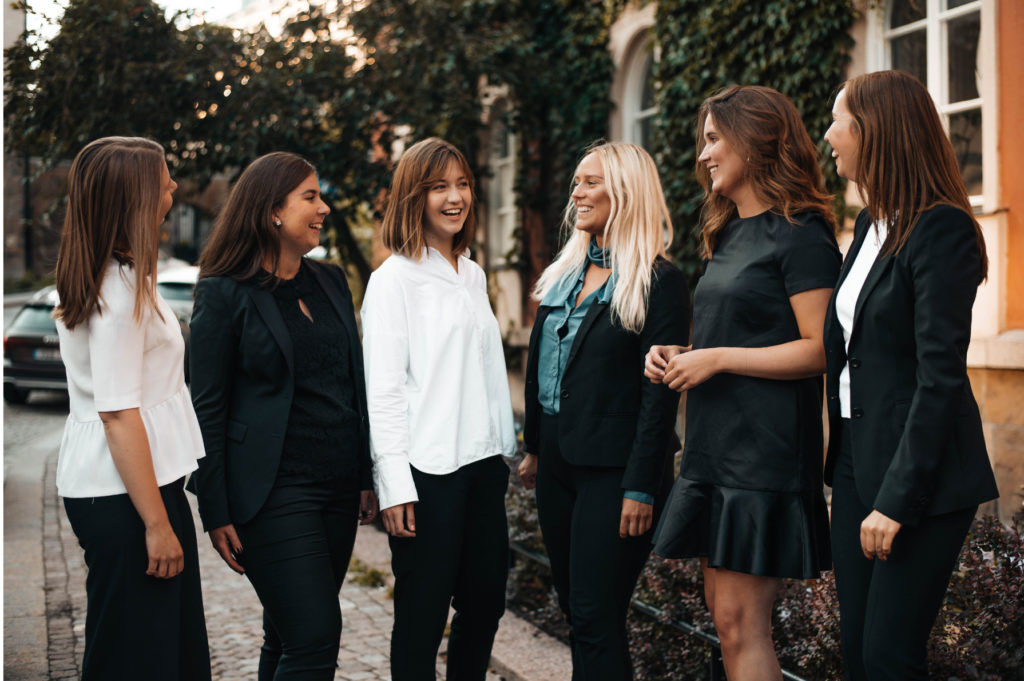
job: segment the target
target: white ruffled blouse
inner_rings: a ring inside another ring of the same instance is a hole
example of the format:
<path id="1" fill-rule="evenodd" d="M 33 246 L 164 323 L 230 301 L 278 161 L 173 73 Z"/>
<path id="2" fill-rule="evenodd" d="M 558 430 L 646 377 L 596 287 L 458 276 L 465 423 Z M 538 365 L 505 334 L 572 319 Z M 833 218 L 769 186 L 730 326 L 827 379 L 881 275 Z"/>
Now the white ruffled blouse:
<path id="1" fill-rule="evenodd" d="M 183 375 L 184 343 L 177 320 L 167 303 L 157 295 L 159 315 L 148 309 L 139 323 L 132 316 L 136 283 L 134 269 L 110 261 L 101 286 L 101 300 L 98 310 L 86 321 L 69 330 L 57 321 L 61 353 L 67 373 L 70 407 L 59 455 L 56 479 L 59 495 L 74 498 L 108 496 L 127 492 L 113 461 L 99 413 L 139 408 L 145 426 L 158 485 L 166 485 L 197 469 L 197 460 L 204 456 L 202 436 Z"/>

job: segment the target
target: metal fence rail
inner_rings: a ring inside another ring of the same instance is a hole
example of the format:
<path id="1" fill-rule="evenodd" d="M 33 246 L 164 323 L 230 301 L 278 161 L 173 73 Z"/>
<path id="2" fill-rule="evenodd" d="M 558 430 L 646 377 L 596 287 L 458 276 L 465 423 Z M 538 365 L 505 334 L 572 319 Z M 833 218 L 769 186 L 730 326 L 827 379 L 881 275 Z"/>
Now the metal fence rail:
<path id="1" fill-rule="evenodd" d="M 631 608 L 647 616 L 657 620 L 683 633 L 700 639 L 712 648 L 712 653 L 709 665 L 709 675 L 710 681 L 724 681 L 726 677 L 721 662 L 721 648 L 720 639 L 713 634 L 704 631 L 691 623 L 674 618 L 668 615 L 662 610 L 635 597 L 631 602 Z M 514 541 L 510 541 L 510 549 L 515 553 L 550 569 L 550 561 L 548 557 L 529 549 Z M 787 681 L 808 681 L 795 673 L 782 669 L 782 676 Z"/>

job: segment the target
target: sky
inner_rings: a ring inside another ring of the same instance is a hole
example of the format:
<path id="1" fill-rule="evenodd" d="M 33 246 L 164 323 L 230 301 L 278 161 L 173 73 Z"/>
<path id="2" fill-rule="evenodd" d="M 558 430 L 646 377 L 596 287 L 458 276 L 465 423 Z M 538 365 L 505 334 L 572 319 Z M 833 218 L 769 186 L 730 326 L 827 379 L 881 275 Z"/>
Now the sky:
<path id="1" fill-rule="evenodd" d="M 242 0 L 155 0 L 157 4 L 162 6 L 169 11 L 192 9 L 203 11 L 206 19 L 215 22 L 227 16 L 241 8 Z M 28 4 L 34 12 L 40 13 L 49 18 L 56 19 L 60 17 L 67 0 L 28 0 Z M 35 28 L 42 24 L 42 20 L 29 14 L 29 28 Z M 50 26 L 43 34 L 48 39 L 55 31 L 55 27 Z"/>

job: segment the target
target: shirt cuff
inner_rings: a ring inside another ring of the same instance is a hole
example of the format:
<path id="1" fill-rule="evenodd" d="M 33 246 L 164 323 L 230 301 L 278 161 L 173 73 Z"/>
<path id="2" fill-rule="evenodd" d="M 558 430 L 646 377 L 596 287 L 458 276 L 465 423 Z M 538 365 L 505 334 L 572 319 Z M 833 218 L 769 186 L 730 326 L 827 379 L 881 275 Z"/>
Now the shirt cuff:
<path id="1" fill-rule="evenodd" d="M 653 495 L 646 493 L 630 490 L 624 492 L 624 498 L 628 499 L 649 505 L 653 505 L 654 501 Z"/>
<path id="2" fill-rule="evenodd" d="M 418 497 L 410 466 L 407 460 L 390 460 L 386 458 L 377 460 L 373 470 L 380 511 L 409 502 L 418 502 Z"/>

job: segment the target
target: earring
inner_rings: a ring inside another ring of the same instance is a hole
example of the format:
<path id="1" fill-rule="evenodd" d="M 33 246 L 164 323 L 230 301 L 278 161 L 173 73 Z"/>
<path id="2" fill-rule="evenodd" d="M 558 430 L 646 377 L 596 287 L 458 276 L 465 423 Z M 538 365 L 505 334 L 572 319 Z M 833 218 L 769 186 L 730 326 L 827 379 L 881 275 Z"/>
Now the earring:
<path id="1" fill-rule="evenodd" d="M 281 220 L 279 218 L 275 218 L 274 221 L 275 226 L 280 227 L 282 224 Z"/>

